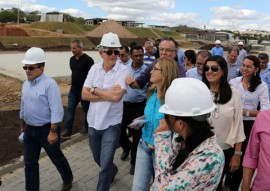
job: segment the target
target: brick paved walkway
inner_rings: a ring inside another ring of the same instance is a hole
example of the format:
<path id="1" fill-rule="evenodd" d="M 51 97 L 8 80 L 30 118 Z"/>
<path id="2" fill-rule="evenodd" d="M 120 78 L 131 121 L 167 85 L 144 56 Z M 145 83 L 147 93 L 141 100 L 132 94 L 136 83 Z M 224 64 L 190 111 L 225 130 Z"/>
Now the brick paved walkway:
<path id="1" fill-rule="evenodd" d="M 74 144 L 63 149 L 63 151 L 69 162 L 73 171 L 74 179 L 72 191 L 94 191 L 97 184 L 99 168 L 94 161 L 88 145 L 88 139 L 87 137 L 81 141 Z M 57 191 L 61 190 L 61 186 L 62 182 L 61 178 L 58 172 L 47 156 L 42 158 L 41 158 L 39 162 L 40 166 L 40 185 L 41 191 Z M 122 152 L 121 148 L 117 150 L 114 161 L 117 166 L 118 166 L 119 170 L 114 183 L 111 187 L 110 191 L 126 191 L 131 190 L 133 177 L 129 174 L 130 162 L 129 160 L 123 162 L 120 158 Z M 1 191 L 24 191 L 24 168 L 19 168 L 7 174 L 6 174 L 1 177 L 2 183 L 0 187 Z"/>

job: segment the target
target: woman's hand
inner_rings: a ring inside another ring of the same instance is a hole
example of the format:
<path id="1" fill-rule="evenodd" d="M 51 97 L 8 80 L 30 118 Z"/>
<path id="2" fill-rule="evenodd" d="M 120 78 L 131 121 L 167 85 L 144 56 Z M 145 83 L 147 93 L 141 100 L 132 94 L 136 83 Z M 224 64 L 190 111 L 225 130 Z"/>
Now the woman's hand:
<path id="1" fill-rule="evenodd" d="M 160 120 L 158 128 L 156 129 L 154 133 L 162 132 L 166 131 L 170 131 L 170 129 L 168 125 L 166 120 L 164 118 Z"/>
<path id="2" fill-rule="evenodd" d="M 241 156 L 239 155 L 234 154 L 231 159 L 230 164 L 230 172 L 235 172 L 240 166 L 240 162 Z"/>

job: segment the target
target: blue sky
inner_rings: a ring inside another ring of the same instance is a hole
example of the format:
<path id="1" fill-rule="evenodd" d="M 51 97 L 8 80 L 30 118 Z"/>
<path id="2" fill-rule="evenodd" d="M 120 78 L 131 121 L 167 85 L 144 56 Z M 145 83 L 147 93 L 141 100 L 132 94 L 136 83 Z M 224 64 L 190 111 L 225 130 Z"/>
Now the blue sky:
<path id="1" fill-rule="evenodd" d="M 195 0 L 191 1 L 185 0 L 163 0 L 159 1 L 155 0 L 124 0 L 120 1 L 114 0 L 7 0 L 0 0 L 0 8 L 10 8 L 19 6 L 23 11 L 32 11 L 37 10 L 43 13 L 51 11 L 56 11 L 65 12 L 77 17 L 92 18 L 99 17 L 117 20 L 133 20 L 145 23 L 145 26 L 151 24 L 158 25 L 177 26 L 178 24 L 191 26 L 203 29 L 204 25 L 208 29 L 250 30 L 270 30 L 270 0 L 244 0 L 240 1 L 234 0 Z"/>

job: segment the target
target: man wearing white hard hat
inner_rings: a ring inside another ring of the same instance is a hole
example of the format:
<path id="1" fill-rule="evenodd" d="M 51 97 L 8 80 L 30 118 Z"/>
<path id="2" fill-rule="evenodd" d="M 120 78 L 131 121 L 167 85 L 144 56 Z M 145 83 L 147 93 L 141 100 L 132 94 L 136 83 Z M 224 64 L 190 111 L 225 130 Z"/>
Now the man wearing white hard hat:
<path id="1" fill-rule="evenodd" d="M 63 118 L 63 109 L 60 90 L 56 82 L 51 78 L 47 77 L 44 73 L 44 68 L 46 59 L 44 51 L 40 48 L 32 47 L 25 54 L 25 56 L 22 62 L 24 64 L 23 69 L 26 71 L 27 79 L 24 83 L 22 89 L 22 93 L 20 114 L 21 124 L 21 132 L 23 133 L 23 137 L 24 151 L 25 175 L 25 182 L 26 180 L 25 189 L 27 190 L 36 191 L 40 190 L 39 186 L 39 166 L 38 162 L 41 149 L 42 147 L 48 155 L 60 174 L 63 181 L 62 191 L 70 190 L 72 186 L 73 177 L 71 169 L 67 160 L 61 150 L 60 145 L 60 129 L 59 124 Z"/>
<path id="2" fill-rule="evenodd" d="M 85 81 L 82 92 L 82 99 L 87 100 L 91 102 L 88 113 L 87 118 L 89 126 L 88 132 L 89 136 L 89 144 L 95 161 L 100 167 L 99 178 L 96 190 L 99 191 L 106 191 L 110 189 L 110 185 L 114 180 L 114 178 L 118 171 L 117 167 L 113 162 L 115 152 L 119 142 L 123 110 L 123 96 L 126 91 L 125 79 L 129 74 L 129 69 L 118 61 L 117 60 L 119 53 L 119 49 L 121 46 L 118 35 L 110 32 L 103 35 L 100 45 L 98 46 L 100 55 L 103 59 L 102 63 L 97 64 L 92 66 Z"/>
<path id="3" fill-rule="evenodd" d="M 214 46 L 211 50 L 212 57 L 213 56 L 217 55 L 224 56 L 224 51 L 221 45 L 221 41 L 220 40 L 216 40 L 215 43 L 215 48 Z"/>
<path id="4" fill-rule="evenodd" d="M 237 59 L 240 60 L 238 61 L 242 63 L 244 59 L 247 55 L 247 53 L 245 49 L 244 48 L 244 43 L 241 41 L 239 41 L 238 44 L 239 54 Z"/>
<path id="5" fill-rule="evenodd" d="M 211 113 L 216 107 L 212 99 L 211 93 L 205 84 L 199 80 L 191 78 L 179 78 L 174 80 L 168 89 L 165 96 L 165 102 L 158 111 L 165 114 L 165 119 L 162 119 L 159 126 L 156 130 L 154 135 L 156 158 L 156 164 L 155 179 L 151 189 L 152 191 L 159 190 L 216 190 L 221 177 L 224 165 L 224 158 L 223 151 L 217 143 L 216 138 L 212 130 L 213 128 L 207 120 Z M 171 136 L 174 130 L 174 137 Z"/>

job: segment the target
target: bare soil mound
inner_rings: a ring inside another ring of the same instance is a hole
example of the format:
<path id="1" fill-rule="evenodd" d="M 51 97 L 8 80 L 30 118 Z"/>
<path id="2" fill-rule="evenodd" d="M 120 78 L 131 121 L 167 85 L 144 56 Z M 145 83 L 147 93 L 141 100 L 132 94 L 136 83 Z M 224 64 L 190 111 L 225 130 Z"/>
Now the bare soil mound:
<path id="1" fill-rule="evenodd" d="M 0 29 L 0 36 L 28 36 L 28 35 L 24 30 L 24 29 L 16 27 L 11 27 L 1 26 Z"/>

